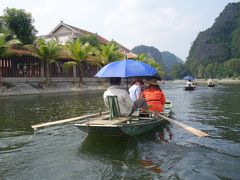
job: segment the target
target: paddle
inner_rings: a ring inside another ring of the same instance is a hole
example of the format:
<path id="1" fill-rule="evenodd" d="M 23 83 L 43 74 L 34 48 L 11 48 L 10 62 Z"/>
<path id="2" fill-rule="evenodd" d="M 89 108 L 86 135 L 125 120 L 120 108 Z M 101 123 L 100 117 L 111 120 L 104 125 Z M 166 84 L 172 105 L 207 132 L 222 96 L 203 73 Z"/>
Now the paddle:
<path id="1" fill-rule="evenodd" d="M 108 114 L 110 112 L 102 112 L 98 113 L 87 115 L 77 117 L 65 119 L 51 122 L 44 123 L 30 126 L 35 130 L 37 130 L 37 128 L 45 127 L 55 125 L 61 124 L 74 121 L 83 119 L 88 118 L 96 117 L 99 116 Z"/>
<path id="2" fill-rule="evenodd" d="M 204 132 L 189 126 L 175 120 L 160 114 L 157 115 L 161 117 L 166 120 L 167 120 L 172 123 L 175 124 L 180 127 L 195 135 L 199 137 L 205 137 L 210 135 Z"/>

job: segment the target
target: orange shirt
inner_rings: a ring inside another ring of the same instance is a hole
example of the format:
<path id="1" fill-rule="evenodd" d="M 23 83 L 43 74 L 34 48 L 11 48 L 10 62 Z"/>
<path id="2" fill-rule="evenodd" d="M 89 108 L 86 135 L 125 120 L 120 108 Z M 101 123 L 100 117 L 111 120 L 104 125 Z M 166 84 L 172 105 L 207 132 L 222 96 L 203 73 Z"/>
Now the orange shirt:
<path id="1" fill-rule="evenodd" d="M 166 100 L 165 101 L 165 97 L 162 91 L 156 90 L 154 91 L 144 90 L 142 96 L 143 94 L 143 96 L 146 100 L 149 107 L 149 111 L 160 112 L 164 111 L 163 110 L 164 105 Z"/>

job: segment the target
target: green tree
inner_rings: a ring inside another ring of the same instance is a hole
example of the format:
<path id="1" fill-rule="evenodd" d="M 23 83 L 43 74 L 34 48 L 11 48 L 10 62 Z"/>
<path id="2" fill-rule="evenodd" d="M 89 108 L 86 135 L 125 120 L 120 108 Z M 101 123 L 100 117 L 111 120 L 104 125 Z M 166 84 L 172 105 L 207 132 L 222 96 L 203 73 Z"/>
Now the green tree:
<path id="1" fill-rule="evenodd" d="M 156 62 L 155 59 L 148 57 L 146 54 L 142 53 L 143 54 L 139 54 L 137 57 L 137 60 L 143 62 L 144 62 L 150 65 L 156 69 L 157 69 L 158 72 L 161 77 L 162 77 L 166 74 L 165 73 L 161 65 Z"/>
<path id="2" fill-rule="evenodd" d="M 96 35 L 90 34 L 88 35 L 86 35 L 79 38 L 81 43 L 84 44 L 88 42 L 91 46 L 96 47 L 97 47 L 101 44 L 100 43 L 98 40 Z"/>
<path id="3" fill-rule="evenodd" d="M 172 69 L 171 74 L 170 74 L 173 79 L 181 79 L 187 75 L 191 73 L 189 72 L 186 65 L 182 64 L 175 64 Z"/>
<path id="4" fill-rule="evenodd" d="M 142 53 L 140 54 L 138 54 L 136 59 L 139 61 L 143 61 L 148 58 L 146 54 Z"/>
<path id="5" fill-rule="evenodd" d="M 100 50 L 98 55 L 100 63 L 102 64 L 100 65 L 105 65 L 111 62 L 112 62 L 123 59 L 124 58 L 124 54 L 123 56 L 119 51 L 119 47 L 113 42 L 110 42 L 106 44 L 101 44 L 100 46 Z"/>
<path id="6" fill-rule="evenodd" d="M 220 64 L 218 64 L 217 67 L 216 76 L 217 78 L 221 78 L 226 77 L 226 73 L 224 68 L 224 64 L 222 63 Z"/>
<path id="7" fill-rule="evenodd" d="M 203 65 L 200 64 L 198 67 L 198 72 L 197 77 L 200 78 L 204 78 L 205 73 L 205 69 Z"/>
<path id="8" fill-rule="evenodd" d="M 17 39 L 11 39 L 10 40 L 9 35 L 6 35 L 2 33 L 0 33 L 0 57 L 7 56 L 7 55 L 11 55 L 13 53 L 12 50 L 13 50 L 19 46 L 20 44 L 21 46 L 21 42 Z"/>
<path id="9" fill-rule="evenodd" d="M 94 48 L 87 42 L 84 44 L 82 44 L 80 39 L 79 38 L 75 40 L 67 42 L 65 46 L 66 49 L 69 57 L 73 60 L 65 63 L 64 62 L 64 67 L 66 70 L 75 65 L 77 65 L 79 70 L 80 78 L 79 80 L 80 84 L 83 82 L 83 67 L 84 63 L 99 65 L 99 64 L 98 60 L 97 62 L 96 49 Z"/>
<path id="10" fill-rule="evenodd" d="M 15 39 L 8 40 L 8 35 L 7 35 L 0 33 L 0 58 L 13 54 L 13 50 L 16 49 L 14 48 L 21 44 L 21 42 L 19 40 Z M 2 84 L 2 65 L 0 65 L 0 84 Z"/>
<path id="11" fill-rule="evenodd" d="M 3 19 L 6 24 L 6 25 L 13 35 L 17 35 L 15 36 L 24 44 L 29 44 L 33 43 L 36 37 L 35 36 L 37 32 L 37 31 L 33 25 L 34 20 L 33 19 L 31 13 L 24 12 L 26 11 L 22 9 L 8 8 L 6 8 L 4 11 Z"/>
<path id="12" fill-rule="evenodd" d="M 32 55 L 37 57 L 46 63 L 46 85 L 49 85 L 50 79 L 50 64 L 53 63 L 57 64 L 57 61 L 55 60 L 59 59 L 64 56 L 64 52 L 62 47 L 57 41 L 53 40 L 51 40 L 47 42 L 46 41 L 42 39 L 38 39 L 34 45 L 28 45 L 22 46 L 33 54 Z"/>
<path id="13" fill-rule="evenodd" d="M 205 69 L 206 74 L 207 78 L 213 78 L 214 76 L 214 64 L 208 64 Z"/>
<path id="14" fill-rule="evenodd" d="M 0 33 L 8 34 L 9 32 L 9 31 L 4 21 L 3 17 L 0 16 Z"/>
<path id="15" fill-rule="evenodd" d="M 229 77 L 233 76 L 236 77 L 240 75 L 240 59 L 233 59 L 226 61 L 224 64 L 224 66 L 226 73 L 228 76 Z"/>

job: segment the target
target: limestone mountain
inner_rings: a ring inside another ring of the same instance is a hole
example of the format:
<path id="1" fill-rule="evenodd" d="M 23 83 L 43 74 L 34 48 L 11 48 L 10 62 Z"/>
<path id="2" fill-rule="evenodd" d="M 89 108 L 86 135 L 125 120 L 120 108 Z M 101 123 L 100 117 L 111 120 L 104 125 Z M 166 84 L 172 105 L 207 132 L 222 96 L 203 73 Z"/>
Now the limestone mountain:
<path id="1" fill-rule="evenodd" d="M 173 65 L 178 64 L 182 64 L 184 63 L 183 60 L 182 60 L 175 55 L 167 51 L 160 52 L 158 49 L 152 46 L 151 46 L 139 45 L 141 46 L 137 46 L 132 49 L 132 52 L 136 54 L 141 54 L 143 53 L 150 57 L 155 59 L 157 63 L 158 63 L 164 66 L 165 71 L 170 71 Z"/>
<path id="2" fill-rule="evenodd" d="M 134 47 L 132 50 L 133 53 L 137 54 L 141 54 L 143 53 L 150 57 L 155 59 L 157 63 L 162 64 L 164 64 L 163 61 L 161 52 L 156 48 L 152 46 L 139 45 L 139 46 Z"/>
<path id="3" fill-rule="evenodd" d="M 215 21 L 211 28 L 199 33 L 192 46 L 190 49 L 188 58 L 187 62 L 194 62 L 206 65 L 210 63 L 222 63 L 232 58 L 240 58 L 240 2 L 235 3 L 229 3 L 215 20 Z"/>
<path id="4" fill-rule="evenodd" d="M 162 51 L 164 52 L 161 52 L 164 63 L 166 70 L 167 71 L 171 71 L 172 67 L 176 64 L 184 64 L 184 61 L 175 55 L 167 51 Z"/>

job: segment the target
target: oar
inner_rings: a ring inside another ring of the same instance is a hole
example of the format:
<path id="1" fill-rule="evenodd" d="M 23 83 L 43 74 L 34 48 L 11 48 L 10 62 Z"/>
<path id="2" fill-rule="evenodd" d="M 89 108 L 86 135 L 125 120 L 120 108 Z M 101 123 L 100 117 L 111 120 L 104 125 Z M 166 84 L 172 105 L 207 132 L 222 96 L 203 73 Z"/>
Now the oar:
<path id="1" fill-rule="evenodd" d="M 163 115 L 159 114 L 158 114 L 159 116 L 166 120 L 167 120 L 172 123 L 175 124 L 180 127 L 195 135 L 199 137 L 205 137 L 210 135 L 204 132 L 189 126 L 177 121 Z"/>
<path id="2" fill-rule="evenodd" d="M 87 115 L 77 117 L 65 119 L 51 122 L 44 123 L 30 126 L 35 130 L 37 130 L 37 128 L 45 127 L 55 125 L 61 124 L 74 121 L 83 119 L 88 118 L 96 117 L 99 116 L 108 114 L 110 112 L 102 112 L 98 113 Z"/>

